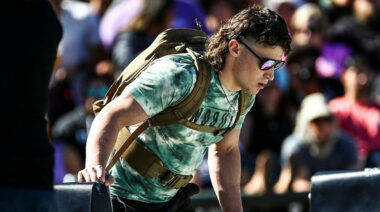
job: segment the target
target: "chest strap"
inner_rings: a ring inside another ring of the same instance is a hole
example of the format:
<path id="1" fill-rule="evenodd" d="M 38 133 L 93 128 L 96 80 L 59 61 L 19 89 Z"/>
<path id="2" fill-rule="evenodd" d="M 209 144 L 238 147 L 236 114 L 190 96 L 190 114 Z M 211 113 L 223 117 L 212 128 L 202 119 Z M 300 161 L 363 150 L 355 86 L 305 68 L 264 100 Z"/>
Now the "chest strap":
<path id="1" fill-rule="evenodd" d="M 166 168 L 158 157 L 153 153 L 147 150 L 133 139 L 133 140 L 129 142 L 125 142 L 121 139 L 117 139 L 114 149 L 117 150 L 124 149 L 125 144 L 130 143 L 125 151 L 116 151 L 116 154 L 112 158 L 106 168 L 107 172 L 120 157 L 126 161 L 134 170 L 144 177 L 149 178 L 157 178 L 162 186 L 178 189 L 189 183 L 192 178 L 192 175 L 185 175 L 177 174 L 173 172 Z M 133 134 L 137 131 L 143 130 L 148 126 L 148 122 L 145 122 L 129 136 L 127 140 L 134 137 Z M 122 133 L 120 131 L 119 136 L 123 137 L 130 133 L 127 128 L 123 128 Z"/>
<path id="2" fill-rule="evenodd" d="M 127 150 L 127 157 L 123 157 L 133 169 L 134 169 L 141 175 L 148 178 L 155 178 L 159 179 L 160 183 L 164 186 L 173 188 L 178 189 L 185 185 L 192 179 L 192 175 L 183 175 L 177 174 L 171 171 L 166 168 L 158 157 L 153 153 L 147 150 L 141 145 L 134 140 Z"/>

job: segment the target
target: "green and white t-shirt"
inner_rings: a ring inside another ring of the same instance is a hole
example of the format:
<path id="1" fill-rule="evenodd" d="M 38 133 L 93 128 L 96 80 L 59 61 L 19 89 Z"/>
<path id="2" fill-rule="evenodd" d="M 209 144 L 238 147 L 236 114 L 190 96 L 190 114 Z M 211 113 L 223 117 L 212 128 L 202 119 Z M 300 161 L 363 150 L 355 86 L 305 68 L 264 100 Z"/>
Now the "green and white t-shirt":
<path id="1" fill-rule="evenodd" d="M 150 118 L 168 107 L 173 106 L 181 102 L 189 95 L 193 88 L 196 81 L 196 70 L 193 59 L 187 54 L 178 54 L 163 57 L 155 61 L 133 82 L 126 88 L 132 95 Z M 136 141 L 159 157 L 165 167 L 176 173 L 187 175 L 192 174 L 197 168 L 201 162 L 206 152 L 208 146 L 221 140 L 223 136 L 215 136 L 211 133 L 197 131 L 186 127 L 180 124 L 170 124 L 172 125 L 150 127 L 141 134 Z M 111 173 L 115 178 L 115 182 L 110 188 L 112 194 L 128 199 L 137 200 L 147 202 L 164 202 L 169 200 L 178 190 L 162 186 L 157 179 L 149 178 L 144 178 L 135 171 L 123 160 L 119 160 L 112 169 Z M 212 71 L 210 84 L 205 98 L 200 108 L 189 120 L 197 124 L 211 126 L 219 128 L 228 128 L 232 126 L 237 115 L 230 115 L 228 111 L 230 104 L 234 104 L 236 114 L 238 110 L 238 106 L 239 92 L 231 92 L 224 88 L 224 93 L 216 72 Z M 255 96 L 252 96 L 246 110 L 244 111 L 235 128 L 240 129 L 244 120 L 245 116 L 253 105 Z"/>

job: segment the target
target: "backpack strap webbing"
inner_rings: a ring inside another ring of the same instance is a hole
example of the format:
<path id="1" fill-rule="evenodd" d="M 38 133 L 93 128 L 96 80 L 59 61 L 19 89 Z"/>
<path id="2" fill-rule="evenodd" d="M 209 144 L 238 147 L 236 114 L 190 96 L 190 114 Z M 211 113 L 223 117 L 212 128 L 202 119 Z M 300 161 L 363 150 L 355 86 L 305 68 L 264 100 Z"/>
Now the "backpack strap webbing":
<path id="1" fill-rule="evenodd" d="M 211 77 L 210 67 L 207 63 L 203 61 L 197 53 L 187 48 L 188 53 L 194 58 L 196 68 L 198 72 L 197 79 L 196 83 L 193 90 L 189 96 L 183 101 L 179 104 L 175 106 L 168 108 L 150 119 L 152 126 L 160 126 L 175 123 L 179 123 L 185 126 L 194 130 L 212 133 L 216 135 L 223 135 L 223 136 L 235 127 L 243 111 L 247 106 L 250 99 L 250 95 L 244 91 L 240 91 L 238 107 L 238 112 L 233 125 L 229 128 L 224 129 L 208 126 L 201 125 L 188 121 L 188 118 L 192 116 L 200 107 L 206 95 L 209 85 Z"/>
<path id="2" fill-rule="evenodd" d="M 210 132 L 214 134 L 216 136 L 223 136 L 229 132 L 233 129 L 234 129 L 236 125 L 240 119 L 243 112 L 247 107 L 248 106 L 251 95 L 242 91 L 240 91 L 239 96 L 238 107 L 238 111 L 235 119 L 233 124 L 230 128 L 220 129 L 207 126 L 204 126 L 210 128 L 208 132 Z M 204 131 L 206 130 L 201 130 Z"/>
<path id="3" fill-rule="evenodd" d="M 150 118 L 150 123 L 154 126 L 159 126 L 171 124 L 176 123 L 183 123 L 197 111 L 201 105 L 206 95 L 209 85 L 211 78 L 211 73 L 210 66 L 206 62 L 202 60 L 198 54 L 187 48 L 187 51 L 191 56 L 195 62 L 197 73 L 197 79 L 193 89 L 189 96 L 185 98 L 182 102 L 177 105 L 170 107 Z"/>
<path id="4" fill-rule="evenodd" d="M 125 152 L 132 142 L 146 129 L 150 126 L 150 124 L 149 120 L 145 120 L 133 133 L 131 133 L 128 137 L 118 148 L 115 153 L 110 160 L 109 160 L 107 165 L 106 166 L 106 171 L 109 172 L 109 171 L 113 166 Z"/>

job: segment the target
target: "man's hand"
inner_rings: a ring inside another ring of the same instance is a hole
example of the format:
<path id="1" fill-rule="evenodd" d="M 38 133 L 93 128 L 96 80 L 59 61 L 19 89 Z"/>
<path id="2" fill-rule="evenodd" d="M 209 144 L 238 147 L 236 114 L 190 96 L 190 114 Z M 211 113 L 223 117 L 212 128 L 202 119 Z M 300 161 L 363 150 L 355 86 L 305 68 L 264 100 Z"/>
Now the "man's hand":
<path id="1" fill-rule="evenodd" d="M 95 182 L 99 181 L 103 183 L 104 183 L 105 186 L 108 186 L 114 183 L 114 179 L 113 176 L 106 172 L 103 166 L 99 165 L 96 166 L 90 167 L 89 167 L 82 170 L 78 172 L 78 182 Z"/>
<path id="2" fill-rule="evenodd" d="M 142 108 L 129 92 L 125 89 L 122 94 L 113 100 L 102 109 L 97 115 L 92 123 L 86 144 L 86 168 L 78 172 L 78 182 L 93 182 L 98 181 L 102 182 L 107 186 L 114 183 L 114 178 L 106 172 L 104 168 L 113 149 L 120 129 L 126 126 L 132 126 L 145 120 L 149 117 Z"/>

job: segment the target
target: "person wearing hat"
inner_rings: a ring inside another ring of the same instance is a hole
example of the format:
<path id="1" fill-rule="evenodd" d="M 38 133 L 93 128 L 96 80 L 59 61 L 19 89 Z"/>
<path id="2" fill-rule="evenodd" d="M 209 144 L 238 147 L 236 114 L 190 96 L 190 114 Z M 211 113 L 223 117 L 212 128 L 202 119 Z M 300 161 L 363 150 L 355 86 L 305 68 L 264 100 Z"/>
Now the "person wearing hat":
<path id="1" fill-rule="evenodd" d="M 353 169 L 357 167 L 358 160 L 357 155 L 357 149 L 354 142 L 350 138 L 340 131 L 335 122 L 335 118 L 329 109 L 325 96 L 321 93 L 314 93 L 305 97 L 301 104 L 301 107 L 298 113 L 295 128 L 293 134 L 287 137 L 283 144 L 281 152 L 281 159 L 283 165 L 279 180 L 275 186 L 274 190 L 278 193 L 282 193 L 291 190 L 294 192 L 306 192 L 310 190 L 310 178 L 318 171 L 342 170 L 349 169 Z"/>

